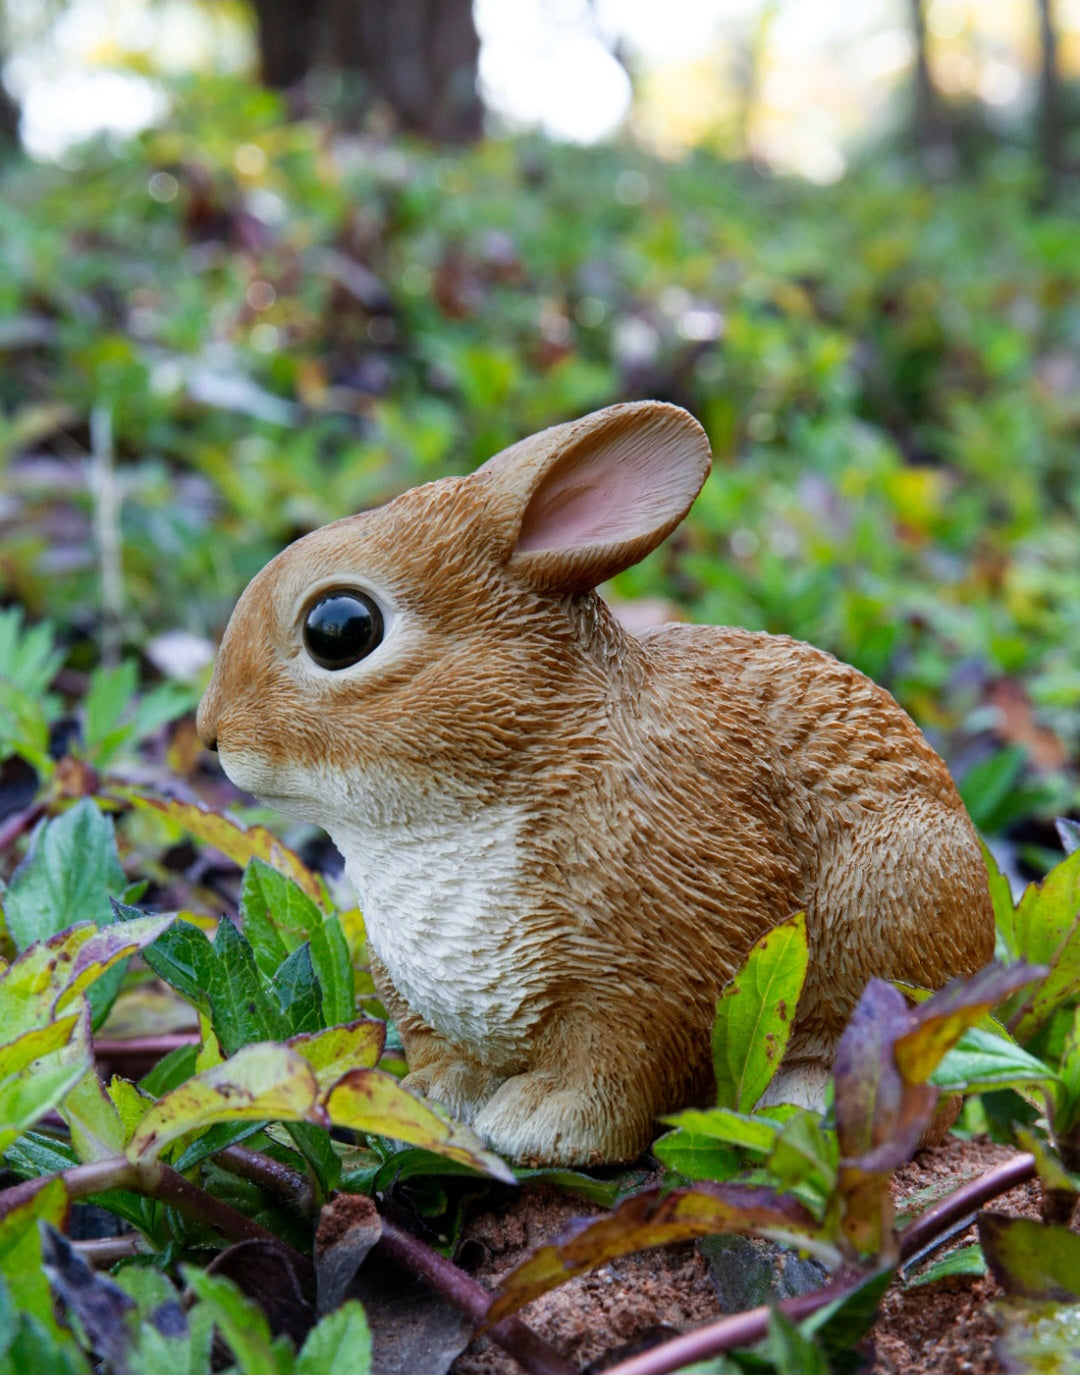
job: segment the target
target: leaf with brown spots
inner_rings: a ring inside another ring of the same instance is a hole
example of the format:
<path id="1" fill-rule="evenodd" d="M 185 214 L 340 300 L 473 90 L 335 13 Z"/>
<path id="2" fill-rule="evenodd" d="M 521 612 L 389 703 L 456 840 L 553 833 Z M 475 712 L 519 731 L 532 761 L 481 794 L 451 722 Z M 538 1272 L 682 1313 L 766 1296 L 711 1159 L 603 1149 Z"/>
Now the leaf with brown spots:
<path id="1" fill-rule="evenodd" d="M 312 1066 L 321 1090 L 325 1091 L 351 1070 L 361 1068 L 373 1068 L 378 1062 L 385 1044 L 386 1030 L 385 1023 L 371 1019 L 363 1019 L 344 1025 L 334 1026 L 322 1031 L 294 1036 L 286 1042 Z"/>
<path id="2" fill-rule="evenodd" d="M 243 869 L 253 859 L 259 859 L 291 878 L 319 907 L 326 907 L 326 894 L 321 879 L 303 863 L 299 856 L 263 826 L 244 828 L 223 814 L 197 805 L 156 798 L 125 791 L 123 797 L 135 808 L 162 814 L 191 834 L 211 846 Z"/>
<path id="3" fill-rule="evenodd" d="M 779 1066 L 788 1043 L 807 970 L 808 950 L 805 913 L 799 913 L 772 928 L 754 945 L 741 969 L 720 995 L 712 1037 L 712 1049 L 717 1090 L 717 1106 L 748 1114 L 764 1093 Z"/>
<path id="4" fill-rule="evenodd" d="M 725 1184 L 704 1184 L 692 1189 L 648 1190 L 627 1198 L 611 1213 L 575 1224 L 566 1235 L 538 1248 L 505 1278 L 487 1316 L 488 1327 L 548 1291 L 615 1258 L 652 1247 L 687 1241 L 717 1233 L 734 1233 L 763 1237 L 810 1252 L 831 1267 L 839 1262 L 839 1253 L 821 1233 L 811 1214 L 795 1200 L 767 1189 Z"/>
<path id="5" fill-rule="evenodd" d="M 323 1100 L 333 1125 L 393 1138 L 461 1162 L 480 1172 L 508 1183 L 514 1183 L 514 1173 L 498 1156 L 485 1149 L 481 1140 L 471 1128 L 448 1117 L 442 1110 L 410 1093 L 391 1075 L 375 1069 L 355 1069 L 339 1079 Z"/>
<path id="6" fill-rule="evenodd" d="M 192 1078 L 160 1099 L 149 1109 L 127 1147 L 129 1160 L 154 1160 L 173 1140 L 219 1122 L 247 1120 L 304 1121 L 326 1126 L 326 1115 L 319 1106 L 315 1074 L 308 1062 L 294 1050 L 270 1042 L 246 1046 L 224 1062 Z"/>

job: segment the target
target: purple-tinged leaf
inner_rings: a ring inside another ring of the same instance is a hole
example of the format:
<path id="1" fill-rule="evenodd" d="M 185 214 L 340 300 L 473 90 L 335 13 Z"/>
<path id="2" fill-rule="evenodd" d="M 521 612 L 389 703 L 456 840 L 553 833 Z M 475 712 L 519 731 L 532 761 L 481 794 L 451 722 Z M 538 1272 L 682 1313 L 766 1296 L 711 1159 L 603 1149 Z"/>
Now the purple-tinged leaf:
<path id="1" fill-rule="evenodd" d="M 127 1316 L 135 1307 L 134 1301 L 109 1279 L 95 1273 L 84 1259 L 78 1255 L 68 1240 L 54 1227 L 43 1221 L 41 1227 L 42 1264 L 53 1290 L 67 1308 L 77 1319 L 91 1346 L 117 1372 L 127 1371 L 133 1334 L 126 1321 Z"/>
<path id="2" fill-rule="evenodd" d="M 648 1190 L 625 1199 L 609 1214 L 579 1222 L 560 1238 L 540 1247 L 505 1278 L 488 1314 L 489 1326 L 548 1291 L 612 1259 L 651 1247 L 689 1240 L 719 1232 L 761 1236 L 810 1252 L 832 1266 L 841 1259 L 835 1247 L 826 1239 L 810 1212 L 795 1200 L 766 1189 L 727 1184 L 703 1184 L 692 1189 Z"/>
<path id="3" fill-rule="evenodd" d="M 956 1044 L 967 1029 L 977 1024 L 996 1006 L 1018 990 L 1046 976 L 1047 968 L 1021 962 L 1010 966 L 990 963 L 968 979 L 955 979 L 918 1006 L 913 1012 L 911 1029 L 897 1039 L 894 1050 L 897 1067 L 908 1084 L 925 1083 L 946 1053 Z"/>

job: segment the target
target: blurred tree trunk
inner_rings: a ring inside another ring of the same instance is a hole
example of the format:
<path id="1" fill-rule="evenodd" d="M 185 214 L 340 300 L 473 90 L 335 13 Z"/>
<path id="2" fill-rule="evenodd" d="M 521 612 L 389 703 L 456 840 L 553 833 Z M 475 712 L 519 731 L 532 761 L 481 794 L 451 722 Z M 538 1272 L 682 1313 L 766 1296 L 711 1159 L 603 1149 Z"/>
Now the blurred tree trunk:
<path id="1" fill-rule="evenodd" d="M 1041 52 L 1038 119 L 1039 123 L 1039 140 L 1043 170 L 1043 196 L 1046 201 L 1054 200 L 1059 190 L 1063 169 L 1063 127 L 1061 101 L 1061 80 L 1058 56 L 1058 35 L 1053 0 L 1037 0 Z"/>
<path id="2" fill-rule="evenodd" d="M 379 99 L 388 106 L 403 129 L 443 142 L 464 142 L 480 137 L 483 109 L 476 87 L 479 46 L 470 0 L 252 0 L 258 24 L 261 75 L 264 83 L 279 90 L 294 87 L 318 66 L 359 76 L 366 99 Z"/>
<path id="3" fill-rule="evenodd" d="M 914 107 L 914 134 L 916 147 L 925 165 L 932 170 L 951 155 L 951 146 L 937 91 L 933 81 L 929 58 L 929 47 L 926 20 L 926 0 L 908 0 L 911 29 L 915 52 Z"/>

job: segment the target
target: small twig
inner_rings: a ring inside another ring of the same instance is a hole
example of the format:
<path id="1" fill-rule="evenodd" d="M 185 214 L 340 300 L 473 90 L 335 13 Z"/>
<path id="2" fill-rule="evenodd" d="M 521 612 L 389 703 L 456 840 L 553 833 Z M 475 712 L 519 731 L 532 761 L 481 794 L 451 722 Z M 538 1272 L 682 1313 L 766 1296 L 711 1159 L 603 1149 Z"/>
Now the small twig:
<path id="1" fill-rule="evenodd" d="M 483 1324 L 493 1297 L 483 1286 L 419 1239 L 383 1218 L 380 1244 L 388 1254 L 422 1279 L 479 1325 Z M 503 1320 L 489 1329 L 487 1335 L 499 1344 L 531 1375 L 577 1375 L 575 1369 L 551 1346 L 515 1315 Z"/>
<path id="2" fill-rule="evenodd" d="M 46 808 L 44 803 L 35 803 L 29 807 L 8 817 L 0 827 L 0 852 L 2 852 L 17 839 L 31 829 L 45 812 Z"/>
<path id="3" fill-rule="evenodd" d="M 138 1234 L 130 1233 L 119 1237 L 73 1241 L 71 1245 L 76 1252 L 93 1267 L 101 1269 L 107 1268 L 119 1261 L 141 1254 L 146 1254 L 147 1250 Z"/>
<path id="4" fill-rule="evenodd" d="M 120 499 L 116 475 L 112 414 L 107 405 L 99 404 L 92 408 L 90 416 L 91 455 L 90 470 L 90 488 L 93 505 L 93 527 L 99 562 L 102 611 L 101 642 L 101 663 L 107 667 L 114 667 L 119 661 L 122 641 L 123 579 L 121 558 Z"/>

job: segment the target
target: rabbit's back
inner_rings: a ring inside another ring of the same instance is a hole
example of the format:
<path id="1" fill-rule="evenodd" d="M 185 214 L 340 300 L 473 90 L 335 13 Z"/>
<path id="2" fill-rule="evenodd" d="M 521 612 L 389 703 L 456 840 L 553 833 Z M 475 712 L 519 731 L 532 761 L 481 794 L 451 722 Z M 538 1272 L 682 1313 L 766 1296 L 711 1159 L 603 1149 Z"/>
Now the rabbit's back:
<path id="1" fill-rule="evenodd" d="M 992 958 L 995 923 L 978 839 L 944 763 L 889 693 L 852 667 L 811 646 L 789 638 L 731 628 L 669 626 L 641 637 L 646 656 L 665 667 L 655 675 L 662 713 L 677 702 L 697 746 L 687 745 L 699 773 L 710 773 L 710 757 L 722 756 L 727 789 L 738 794 L 740 808 L 767 818 L 766 864 L 785 854 L 794 872 L 790 909 L 806 908 L 813 955 L 799 1020 L 801 1037 L 808 1046 L 829 1045 L 871 974 L 934 987 L 958 972 L 972 973 Z M 750 751 L 733 748 L 732 735 L 754 742 Z"/>

